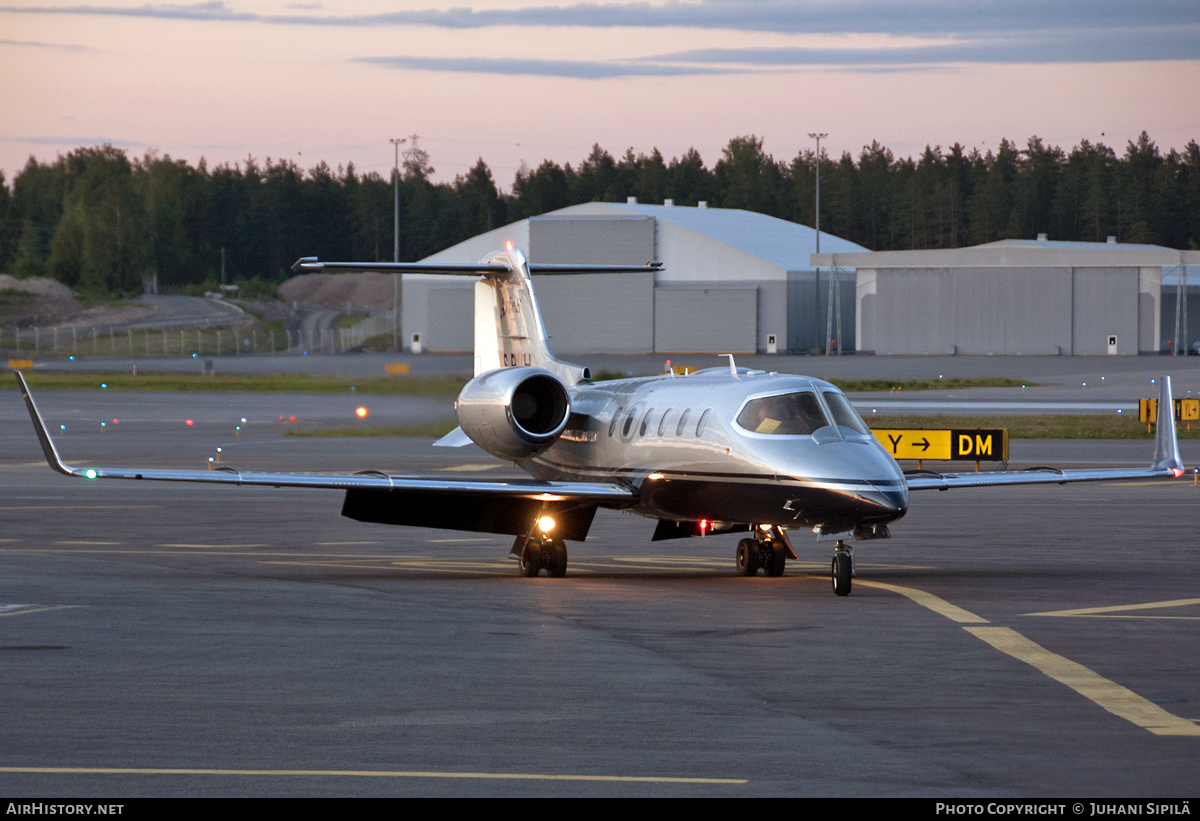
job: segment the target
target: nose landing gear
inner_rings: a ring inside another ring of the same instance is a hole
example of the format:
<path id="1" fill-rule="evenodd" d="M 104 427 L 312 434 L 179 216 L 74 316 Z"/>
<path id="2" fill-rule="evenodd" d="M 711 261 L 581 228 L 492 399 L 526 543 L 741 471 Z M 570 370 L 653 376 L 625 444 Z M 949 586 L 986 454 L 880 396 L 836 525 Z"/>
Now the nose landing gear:
<path id="1" fill-rule="evenodd" d="M 846 596 L 851 592 L 852 580 L 854 573 L 852 551 L 843 541 L 839 539 L 836 543 L 831 569 L 832 583 L 834 593 L 839 596 Z"/>

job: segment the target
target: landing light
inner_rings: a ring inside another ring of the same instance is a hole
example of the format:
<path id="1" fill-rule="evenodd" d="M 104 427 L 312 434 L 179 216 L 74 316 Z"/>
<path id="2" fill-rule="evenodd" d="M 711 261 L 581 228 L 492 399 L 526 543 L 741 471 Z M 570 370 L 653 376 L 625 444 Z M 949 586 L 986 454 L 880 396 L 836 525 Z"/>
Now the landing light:
<path id="1" fill-rule="evenodd" d="M 552 517 L 548 516 L 542 516 L 537 521 L 537 527 L 544 533 L 548 533 L 554 529 L 556 523 Z"/>
<path id="2" fill-rule="evenodd" d="M 89 479 L 93 479 L 97 477 L 97 472 L 93 469 L 89 469 L 85 471 L 85 477 Z"/>
<path id="3" fill-rule="evenodd" d="M 364 406 L 360 406 L 356 408 L 355 413 L 358 418 L 363 419 L 367 418 L 369 415 L 369 410 Z"/>
<path id="4" fill-rule="evenodd" d="M 648 475 L 647 478 L 649 480 L 660 480 L 664 478 L 664 474 L 657 472 Z"/>

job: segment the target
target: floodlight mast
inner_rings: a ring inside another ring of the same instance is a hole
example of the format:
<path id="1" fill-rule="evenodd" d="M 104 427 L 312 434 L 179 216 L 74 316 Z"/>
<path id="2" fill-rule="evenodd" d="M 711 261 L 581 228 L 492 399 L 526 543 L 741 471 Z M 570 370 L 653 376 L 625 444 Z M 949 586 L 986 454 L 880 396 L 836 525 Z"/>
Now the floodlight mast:
<path id="1" fill-rule="evenodd" d="M 816 253 L 820 254 L 820 140 L 828 137 L 828 133 L 821 133 L 809 132 L 808 136 L 816 140 L 816 151 L 814 158 L 816 177 L 815 206 Z M 814 323 L 815 329 L 819 334 L 819 299 L 820 287 L 819 266 L 814 271 Z M 827 339 L 818 345 L 818 350 L 828 342 L 828 332 L 826 333 Z"/>
<path id="2" fill-rule="evenodd" d="M 393 175 L 394 189 L 394 257 L 393 262 L 400 262 L 399 237 L 399 146 L 407 141 L 403 138 L 399 139 L 392 138 L 388 140 L 393 144 L 395 151 L 395 163 Z M 393 273 L 394 295 L 393 318 L 393 346 L 396 351 L 400 351 L 399 334 L 399 273 Z"/>

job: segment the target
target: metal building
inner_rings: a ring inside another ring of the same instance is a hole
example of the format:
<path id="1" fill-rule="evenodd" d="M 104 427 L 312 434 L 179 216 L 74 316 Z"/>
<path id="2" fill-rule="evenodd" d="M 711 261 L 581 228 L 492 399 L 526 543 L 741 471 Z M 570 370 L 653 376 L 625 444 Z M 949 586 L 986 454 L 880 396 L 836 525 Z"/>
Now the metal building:
<path id="1" fill-rule="evenodd" d="M 535 286 L 551 343 L 557 353 L 799 352 L 824 346 L 830 273 L 814 271 L 807 261 L 816 248 L 816 232 L 808 227 L 744 210 L 629 203 L 590 203 L 569 207 L 482 234 L 429 257 L 429 261 L 474 262 L 509 241 L 526 250 L 531 261 L 549 263 L 641 264 L 658 259 L 665 267 L 658 273 L 535 277 Z M 473 284 L 463 278 L 409 275 L 404 277 L 402 325 L 410 348 L 415 334 L 423 350 L 461 351 L 473 348 Z M 854 279 L 851 271 L 840 279 L 841 324 L 847 341 L 854 335 Z M 822 232 L 821 251 L 864 252 L 865 248 Z"/>
<path id="2" fill-rule="evenodd" d="M 1129 355 L 1158 352 L 1163 340 L 1163 273 L 1175 266 L 1200 261 L 1200 252 L 1171 250 L 1160 246 L 1048 241 L 1042 237 L 1037 240 L 1007 240 L 966 248 L 941 250 L 813 254 L 812 264 L 857 269 L 855 350 L 883 354 L 980 354 Z"/>

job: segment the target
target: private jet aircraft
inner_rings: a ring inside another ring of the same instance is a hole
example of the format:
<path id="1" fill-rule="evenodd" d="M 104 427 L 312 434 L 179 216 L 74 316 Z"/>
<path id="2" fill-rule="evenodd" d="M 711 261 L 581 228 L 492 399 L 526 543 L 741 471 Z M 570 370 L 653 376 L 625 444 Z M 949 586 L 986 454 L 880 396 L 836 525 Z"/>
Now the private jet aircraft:
<path id="1" fill-rule="evenodd" d="M 475 445 L 522 468 L 533 478 L 521 481 L 451 481 L 365 471 L 353 474 L 254 473 L 222 467 L 214 471 L 72 467 L 62 461 L 22 376 L 16 376 L 49 465 L 67 476 L 338 489 L 346 491 L 342 515 L 361 521 L 514 535 L 512 555 L 524 576 L 564 576 L 567 566 L 566 540 L 585 540 L 598 507 L 627 510 L 658 521 L 653 540 L 736 532 L 747 533 L 736 548 L 736 566 L 741 575 L 783 575 L 787 559 L 797 559 L 788 531 L 806 528 L 834 544 L 831 577 L 835 594 L 849 594 L 854 570 L 849 541 L 889 537 L 888 525 L 906 514 L 910 491 L 971 487 L 1180 476 L 1183 467 L 1169 410 L 1159 425 L 1152 465 L 1137 469 L 991 471 L 983 473 L 904 472 L 873 435 L 838 387 L 819 379 L 738 368 L 734 363 L 684 376 L 669 375 L 593 383 L 588 369 L 560 361 L 552 355 L 534 294 L 531 273 L 558 274 L 656 270 L 660 267 L 533 265 L 511 245 L 474 265 L 410 263 L 323 263 L 312 257 L 297 261 L 296 271 L 362 270 L 475 276 L 475 374 L 455 402 L 459 427 L 438 442 L 437 446 Z M 1159 409 L 1172 409 L 1171 383 L 1162 379 Z"/>

